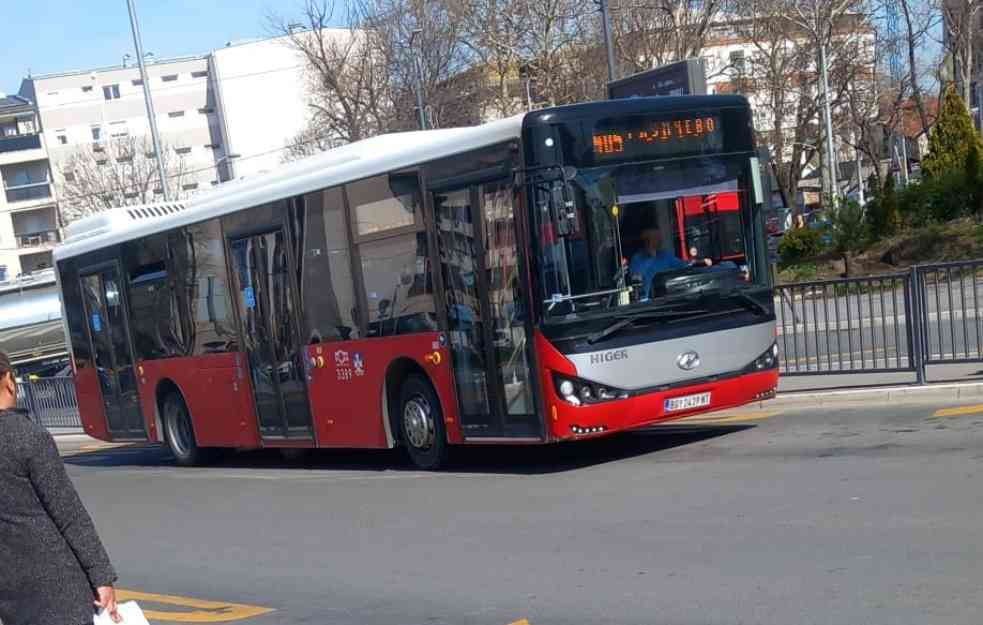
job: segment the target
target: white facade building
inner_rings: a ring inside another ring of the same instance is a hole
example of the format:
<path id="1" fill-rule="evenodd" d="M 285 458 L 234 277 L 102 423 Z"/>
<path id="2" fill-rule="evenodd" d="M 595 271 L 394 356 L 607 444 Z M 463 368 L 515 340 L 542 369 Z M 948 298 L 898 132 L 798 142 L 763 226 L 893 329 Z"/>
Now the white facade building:
<path id="1" fill-rule="evenodd" d="M 22 273 L 28 273 L 51 266 L 51 249 L 60 241 L 55 192 L 51 184 L 48 156 L 40 132 L 34 103 L 24 97 L 0 95 L 0 181 L 4 189 L 0 197 L 0 284 L 12 280 Z"/>
<path id="2" fill-rule="evenodd" d="M 209 68 L 216 90 L 215 100 L 218 111 L 221 135 L 228 154 L 232 155 L 227 165 L 226 178 L 237 178 L 273 170 L 281 164 L 285 147 L 305 127 L 310 115 L 310 98 L 304 73 L 305 61 L 297 51 L 290 46 L 286 37 L 230 44 L 209 54 Z M 275 98 L 275 107 L 271 107 L 271 98 Z"/>
<path id="3" fill-rule="evenodd" d="M 66 162 L 75 151 L 116 138 L 149 137 L 150 132 L 139 69 L 134 65 L 75 71 L 29 77 L 22 82 L 21 95 L 37 102 L 44 140 L 48 148 L 56 185 L 63 183 Z M 207 56 L 157 61 L 146 66 L 162 142 L 184 161 L 184 170 L 189 173 L 180 179 L 186 193 L 217 184 L 216 162 L 224 155 L 211 88 Z"/>

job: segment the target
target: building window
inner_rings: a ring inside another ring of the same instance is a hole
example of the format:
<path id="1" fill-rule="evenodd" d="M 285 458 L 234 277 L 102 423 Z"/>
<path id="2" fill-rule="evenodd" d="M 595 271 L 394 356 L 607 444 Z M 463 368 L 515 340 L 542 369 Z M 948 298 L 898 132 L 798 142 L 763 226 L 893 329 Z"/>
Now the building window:
<path id="1" fill-rule="evenodd" d="M 67 136 L 63 134 L 59 134 L 58 136 L 57 134 L 57 140 L 60 145 L 65 145 L 68 143 L 67 138 Z"/>
<path id="2" fill-rule="evenodd" d="M 65 172 L 64 171 L 63 176 L 64 181 L 69 182 L 74 182 L 75 180 L 75 176 L 74 172 Z"/>
<path id="3" fill-rule="evenodd" d="M 744 50 L 735 50 L 730 52 L 729 57 L 729 61 L 731 65 L 738 74 L 746 74 L 746 60 Z"/>
<path id="4" fill-rule="evenodd" d="M 168 117 L 171 118 L 175 118 L 182 117 L 185 115 L 185 111 L 181 110 L 183 111 L 173 111 L 168 113 Z"/>
<path id="5" fill-rule="evenodd" d="M 98 142 L 102 140 L 102 135 L 101 130 L 102 130 L 100 126 L 92 126 L 91 129 L 92 139 L 94 142 Z"/>
<path id="6" fill-rule="evenodd" d="M 0 265 L 0 282 L 4 282 L 8 279 L 7 274 L 8 269 L 6 265 Z"/>
<path id="7" fill-rule="evenodd" d="M 204 78 L 208 76 L 208 72 L 207 70 L 203 70 L 201 71 L 196 71 L 192 72 L 191 76 L 194 78 Z"/>
<path id="8" fill-rule="evenodd" d="M 178 75 L 174 74 L 176 75 L 168 75 L 162 76 L 162 82 L 170 82 L 177 81 L 178 77 Z"/>
<path id="9" fill-rule="evenodd" d="M 103 92 L 105 100 L 112 100 L 121 98 L 120 93 L 119 84 L 113 84 L 111 85 L 103 86 Z"/>
<path id="10" fill-rule="evenodd" d="M 183 184 L 182 187 L 183 190 L 188 191 L 194 190 L 198 188 L 198 184 L 199 183 L 195 182 L 193 183 Z"/>
<path id="11" fill-rule="evenodd" d="M 213 186 L 218 186 L 219 182 L 218 180 L 212 180 L 210 184 Z"/>
<path id="12" fill-rule="evenodd" d="M 125 155 L 117 158 L 116 161 L 118 163 L 132 163 L 133 161 L 133 156 L 131 155 Z"/>
<path id="13" fill-rule="evenodd" d="M 129 199 L 134 199 L 140 196 L 138 192 L 127 192 L 125 193 L 124 194 L 124 198 Z"/>
<path id="14" fill-rule="evenodd" d="M 207 144 L 204 146 L 207 150 L 208 149 L 216 150 L 221 149 L 221 144 Z"/>
<path id="15" fill-rule="evenodd" d="M 175 152 L 178 154 L 190 154 L 192 150 L 191 147 L 178 147 L 180 148 L 175 148 Z"/>
<path id="16" fill-rule="evenodd" d="M 214 108 L 212 107 L 203 107 L 198 109 L 198 113 L 203 114 L 215 113 L 214 112 Z"/>
<path id="17" fill-rule="evenodd" d="M 93 87 L 90 85 L 85 85 L 87 86 L 82 86 L 82 92 L 87 93 L 88 93 L 93 91 Z"/>
<path id="18" fill-rule="evenodd" d="M 134 86 L 142 86 L 143 84 L 143 80 L 141 79 L 135 79 L 130 82 Z"/>
<path id="19" fill-rule="evenodd" d="M 109 161 L 105 158 L 104 157 L 96 159 L 95 163 L 98 165 L 106 165 Z"/>
<path id="20" fill-rule="evenodd" d="M 110 126 L 110 136 L 115 139 L 129 137 L 129 132 L 125 121 L 120 122 L 113 122 Z"/>

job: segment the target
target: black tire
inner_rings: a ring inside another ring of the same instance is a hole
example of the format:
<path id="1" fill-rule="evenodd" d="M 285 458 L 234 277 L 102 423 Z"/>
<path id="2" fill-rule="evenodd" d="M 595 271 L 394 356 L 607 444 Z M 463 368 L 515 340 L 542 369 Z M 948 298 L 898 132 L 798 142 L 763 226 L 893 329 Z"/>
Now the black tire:
<path id="1" fill-rule="evenodd" d="M 196 442 L 189 411 L 182 396 L 176 392 L 172 392 L 165 397 L 161 407 L 161 412 L 166 444 L 180 466 L 197 466 L 207 463 L 212 457 L 212 450 L 199 447 Z"/>
<path id="2" fill-rule="evenodd" d="M 433 470 L 440 468 L 447 458 L 449 450 L 443 416 L 439 400 L 431 384 L 425 377 L 418 375 L 410 375 L 401 385 L 398 418 L 400 437 L 412 462 L 420 469 Z"/>

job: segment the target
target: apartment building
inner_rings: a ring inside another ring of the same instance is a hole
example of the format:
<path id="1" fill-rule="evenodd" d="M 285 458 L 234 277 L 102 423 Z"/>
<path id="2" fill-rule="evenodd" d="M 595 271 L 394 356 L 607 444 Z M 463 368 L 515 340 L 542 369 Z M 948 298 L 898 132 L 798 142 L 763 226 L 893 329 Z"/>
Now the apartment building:
<path id="1" fill-rule="evenodd" d="M 139 68 L 133 63 L 118 66 L 31 76 L 22 81 L 20 93 L 37 104 L 43 140 L 47 147 L 56 186 L 63 187 L 67 177 L 75 175 L 66 166 L 72 154 L 80 150 L 104 151 L 107 140 L 137 137 L 149 142 L 150 130 Z M 181 169 L 184 173 L 178 180 L 169 180 L 169 187 L 180 193 L 192 193 L 219 183 L 217 167 L 225 155 L 210 76 L 207 55 L 154 61 L 148 59 L 147 72 L 162 143 L 168 150 L 172 150 L 171 162 L 183 161 Z M 72 197 L 62 194 L 62 201 L 71 201 Z"/>
<path id="2" fill-rule="evenodd" d="M 305 128 L 311 115 L 311 98 L 305 71 L 305 58 L 291 46 L 286 36 L 264 39 L 230 43 L 208 55 L 209 70 L 213 78 L 221 138 L 230 157 L 224 171 L 226 178 L 246 177 L 276 169 L 282 162 L 286 146 Z M 334 38 L 350 37 L 348 29 L 327 29 L 327 34 Z M 270 107 L 270 97 L 276 97 L 276 109 Z"/>
<path id="3" fill-rule="evenodd" d="M 18 276 L 51 266 L 51 250 L 59 240 L 58 217 L 56 205 L 56 194 L 51 183 L 49 162 L 34 103 L 20 96 L 0 94 L 0 177 L 4 191 L 0 198 L 0 283 L 11 281 Z"/>

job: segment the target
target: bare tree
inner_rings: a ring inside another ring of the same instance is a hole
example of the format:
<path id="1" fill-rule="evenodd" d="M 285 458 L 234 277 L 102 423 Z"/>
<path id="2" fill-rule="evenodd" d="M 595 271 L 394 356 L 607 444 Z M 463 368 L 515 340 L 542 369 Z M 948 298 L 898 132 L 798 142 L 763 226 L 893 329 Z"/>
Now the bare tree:
<path id="1" fill-rule="evenodd" d="M 953 64 L 953 77 L 960 90 L 959 94 L 968 105 L 971 98 L 971 87 L 973 74 L 981 60 L 974 58 L 974 49 L 979 43 L 981 24 L 980 16 L 983 12 L 983 0 L 939 0 L 939 7 L 943 16 L 944 28 L 944 37 L 943 42 Z"/>
<path id="2" fill-rule="evenodd" d="M 71 154 L 64 164 L 61 172 L 60 205 L 62 220 L 66 224 L 88 215 L 114 207 L 152 203 L 163 199 L 154 149 L 150 138 L 129 136 L 83 147 Z M 164 167 L 173 199 L 181 199 L 189 194 L 182 188 L 192 174 L 185 158 L 166 145 L 161 145 Z"/>
<path id="3" fill-rule="evenodd" d="M 309 123 L 306 127 L 288 140 L 284 147 L 284 152 L 281 158 L 281 163 L 289 162 L 302 159 L 311 156 L 338 146 L 341 142 L 333 137 L 330 133 Z"/>
<path id="4" fill-rule="evenodd" d="M 721 14 L 724 0 L 617 0 L 611 4 L 612 24 L 615 35 L 618 58 L 624 74 L 634 73 L 672 62 L 699 56 Z"/>
<path id="5" fill-rule="evenodd" d="M 305 0 L 301 8 L 301 22 L 278 15 L 268 16 L 270 28 L 275 34 L 285 37 L 288 43 L 303 59 L 311 100 L 312 113 L 308 124 L 313 134 L 328 135 L 342 142 L 352 142 L 388 131 L 393 112 L 385 57 L 379 54 L 374 32 L 361 29 L 360 16 L 355 8 L 346 8 L 348 26 L 340 29 L 331 27 L 336 8 L 334 0 Z"/>

